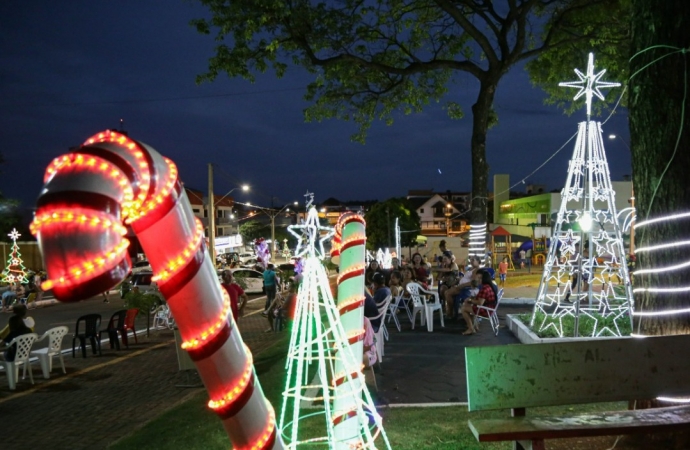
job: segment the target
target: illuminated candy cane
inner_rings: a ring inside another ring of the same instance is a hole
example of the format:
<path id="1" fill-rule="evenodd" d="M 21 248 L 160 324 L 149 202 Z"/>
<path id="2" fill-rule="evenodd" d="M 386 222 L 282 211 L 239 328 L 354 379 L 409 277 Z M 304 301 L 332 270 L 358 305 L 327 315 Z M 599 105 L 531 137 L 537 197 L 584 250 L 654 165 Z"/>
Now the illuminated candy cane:
<path id="1" fill-rule="evenodd" d="M 35 218 L 31 226 L 32 233 L 37 237 L 50 279 L 43 284 L 44 289 L 52 289 L 57 299 L 68 302 L 90 297 L 111 288 L 126 277 L 131 266 L 127 251 L 124 222 L 132 227 L 149 259 L 161 291 L 169 304 L 183 340 L 182 346 L 194 361 L 210 396 L 209 406 L 220 418 L 235 449 L 282 449 L 284 444 L 276 432 L 273 408 L 265 398 L 253 368 L 251 353 L 244 344 L 229 311 L 229 298 L 218 282 L 215 268 L 207 254 L 202 223 L 193 214 L 189 201 L 178 179 L 175 164 L 147 145 L 112 131 L 105 131 L 94 136 L 75 151 L 55 159 L 47 168 Z"/>
<path id="2" fill-rule="evenodd" d="M 363 311 L 364 299 L 365 247 L 366 240 L 364 219 L 360 215 L 353 213 L 346 213 L 341 215 L 336 226 L 336 241 L 335 256 L 339 257 L 338 294 L 337 304 L 343 328 L 346 334 L 354 338 L 348 341 L 353 355 L 363 355 Z M 357 381 L 353 379 L 336 385 L 333 408 L 335 424 L 334 431 L 336 439 L 345 441 L 347 437 L 359 434 L 357 421 L 341 419 L 337 416 L 338 412 L 346 412 L 353 411 L 355 407 L 355 399 L 344 394 L 353 390 L 357 387 L 350 385 Z M 336 366 L 336 374 L 346 369 Z"/>

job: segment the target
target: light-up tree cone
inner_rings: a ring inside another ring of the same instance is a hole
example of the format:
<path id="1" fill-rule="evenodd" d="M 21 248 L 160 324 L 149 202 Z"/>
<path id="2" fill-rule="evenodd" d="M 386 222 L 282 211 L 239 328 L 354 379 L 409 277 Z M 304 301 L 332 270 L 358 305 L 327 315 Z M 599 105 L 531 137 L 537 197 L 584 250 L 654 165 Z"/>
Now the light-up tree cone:
<path id="1" fill-rule="evenodd" d="M 49 278 L 43 289 L 51 289 L 60 301 L 76 301 L 105 291 L 124 279 L 130 268 L 123 221 L 131 226 L 138 237 L 155 273 L 155 278 L 171 309 L 183 340 L 182 346 L 194 362 L 210 396 L 209 406 L 220 418 L 235 449 L 283 449 L 282 442 L 276 432 L 273 409 L 264 396 L 253 369 L 251 354 L 243 343 L 230 312 L 229 300 L 219 284 L 213 264 L 206 249 L 202 224 L 194 215 L 184 190 L 178 180 L 176 166 L 147 145 L 112 131 L 105 131 L 94 136 L 73 152 L 55 159 L 47 169 L 36 215 L 31 227 L 38 240 Z"/>
<path id="2" fill-rule="evenodd" d="M 561 193 L 561 201 L 553 236 L 543 271 L 531 323 L 541 331 L 550 327 L 563 337 L 563 317 L 573 316 L 577 337 L 580 316 L 588 317 L 594 324 L 591 336 L 621 336 L 620 324 L 624 321 L 631 323 L 632 317 L 633 296 L 627 267 L 622 235 L 615 204 L 615 192 L 612 185 L 602 137 L 601 123 L 590 120 L 592 97 L 604 98 L 598 89 L 619 86 L 619 84 L 600 81 L 606 70 L 594 74 L 593 56 L 590 52 L 587 73 L 576 71 L 580 81 L 560 84 L 564 86 L 581 88 L 575 99 L 586 95 L 587 121 L 580 123 L 574 151 L 569 167 L 566 184 Z M 573 288 L 570 279 L 577 275 L 578 281 Z M 621 288 L 614 290 L 613 282 L 621 282 Z M 575 222 L 579 224 L 579 231 L 571 227 Z M 537 323 L 537 312 L 544 318 Z M 608 325 L 599 323 L 601 319 L 607 319 Z M 593 288 L 601 285 L 600 291 Z"/>
<path id="3" fill-rule="evenodd" d="M 301 448 L 300 445 L 307 444 L 336 449 L 374 448 L 377 437 L 381 434 L 381 441 L 386 448 L 390 446 L 381 425 L 381 418 L 376 411 L 364 381 L 362 370 L 362 342 L 364 331 L 362 327 L 361 304 L 363 300 L 363 282 L 351 305 L 359 310 L 359 325 L 350 332 L 345 332 L 340 316 L 346 312 L 336 307 L 330 288 L 327 274 L 321 260 L 324 254 L 322 242 L 333 236 L 333 230 L 319 225 L 317 210 L 308 204 L 308 217 L 303 225 L 289 227 L 289 231 L 299 239 L 295 255 L 304 257 L 304 267 L 299 291 L 287 362 L 287 377 L 283 407 L 280 414 L 279 427 L 288 448 Z M 322 420 L 324 432 L 318 435 L 308 434 L 300 431 L 300 422 L 309 417 L 313 420 Z M 350 247 L 344 238 L 340 246 L 342 262 Z M 323 409 L 314 411 L 314 403 L 318 403 Z M 363 226 L 359 237 L 364 241 Z M 364 260 L 361 249 L 359 259 Z M 354 353 L 354 348 L 359 348 L 359 353 Z M 298 234 L 296 230 L 302 230 L 304 234 Z"/>

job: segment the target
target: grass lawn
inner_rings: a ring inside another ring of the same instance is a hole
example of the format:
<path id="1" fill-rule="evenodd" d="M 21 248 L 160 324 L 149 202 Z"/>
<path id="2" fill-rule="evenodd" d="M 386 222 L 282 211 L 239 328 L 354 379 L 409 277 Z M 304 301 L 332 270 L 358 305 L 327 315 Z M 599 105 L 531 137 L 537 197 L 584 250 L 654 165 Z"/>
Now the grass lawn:
<path id="1" fill-rule="evenodd" d="M 438 450 L 473 449 L 495 450 L 512 448 L 511 443 L 479 444 L 472 435 L 466 421 L 471 418 L 509 417 L 509 411 L 499 411 L 468 413 L 466 406 L 430 408 L 387 408 L 379 411 L 384 419 L 384 427 L 393 449 L 434 449 Z M 164 413 L 135 432 L 109 447 L 114 450 L 145 449 L 167 449 L 206 450 L 230 448 L 230 442 L 218 418 L 206 408 L 207 396 L 204 392 Z M 255 358 L 255 367 L 266 396 L 273 404 L 278 415 L 285 374 L 284 364 L 289 335 L 285 333 L 283 339 Z M 552 408 L 533 408 L 529 415 L 547 414 L 557 414 L 576 411 L 600 411 L 627 408 L 624 403 Z M 320 425 L 314 430 L 318 436 L 324 433 Z M 308 433 L 310 423 L 304 423 Z M 310 448 L 323 448 L 323 446 L 313 446 Z M 381 449 L 380 438 L 377 443 Z"/>

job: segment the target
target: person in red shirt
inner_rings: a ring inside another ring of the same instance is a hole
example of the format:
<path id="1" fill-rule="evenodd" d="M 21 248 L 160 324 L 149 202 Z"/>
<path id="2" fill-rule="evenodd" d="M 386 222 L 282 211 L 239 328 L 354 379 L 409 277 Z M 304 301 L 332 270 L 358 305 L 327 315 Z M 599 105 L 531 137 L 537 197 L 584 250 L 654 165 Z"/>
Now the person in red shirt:
<path id="1" fill-rule="evenodd" d="M 225 290 L 230 298 L 232 312 L 235 322 L 237 322 L 240 316 L 243 311 L 248 299 L 248 297 L 240 285 L 236 283 L 231 270 L 223 270 L 222 277 L 223 282 L 221 285 Z M 238 302 L 241 298 L 241 303 Z"/>
<path id="2" fill-rule="evenodd" d="M 475 297 L 465 300 L 461 308 L 462 315 L 467 325 L 467 329 L 462 335 L 470 335 L 477 332 L 473 325 L 473 316 L 476 315 L 478 310 L 477 305 L 483 305 L 491 308 L 495 307 L 497 299 L 497 288 L 493 281 L 489 272 L 484 270 L 479 270 L 476 274 L 477 280 L 481 282 L 479 291 Z"/>

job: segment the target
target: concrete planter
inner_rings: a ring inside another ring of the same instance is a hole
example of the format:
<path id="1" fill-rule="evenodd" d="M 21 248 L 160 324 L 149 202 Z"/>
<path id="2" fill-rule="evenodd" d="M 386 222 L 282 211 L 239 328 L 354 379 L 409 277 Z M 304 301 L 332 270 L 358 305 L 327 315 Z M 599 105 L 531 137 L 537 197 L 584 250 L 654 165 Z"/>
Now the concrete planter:
<path id="1" fill-rule="evenodd" d="M 531 330 L 528 325 L 522 322 L 517 314 L 510 314 L 506 316 L 506 325 L 510 330 L 518 339 L 522 344 L 549 343 L 567 342 L 578 341 L 610 339 L 615 339 L 628 338 L 629 336 L 616 337 L 612 336 L 600 337 L 580 337 L 576 338 L 572 337 L 554 338 L 540 338 Z"/>

